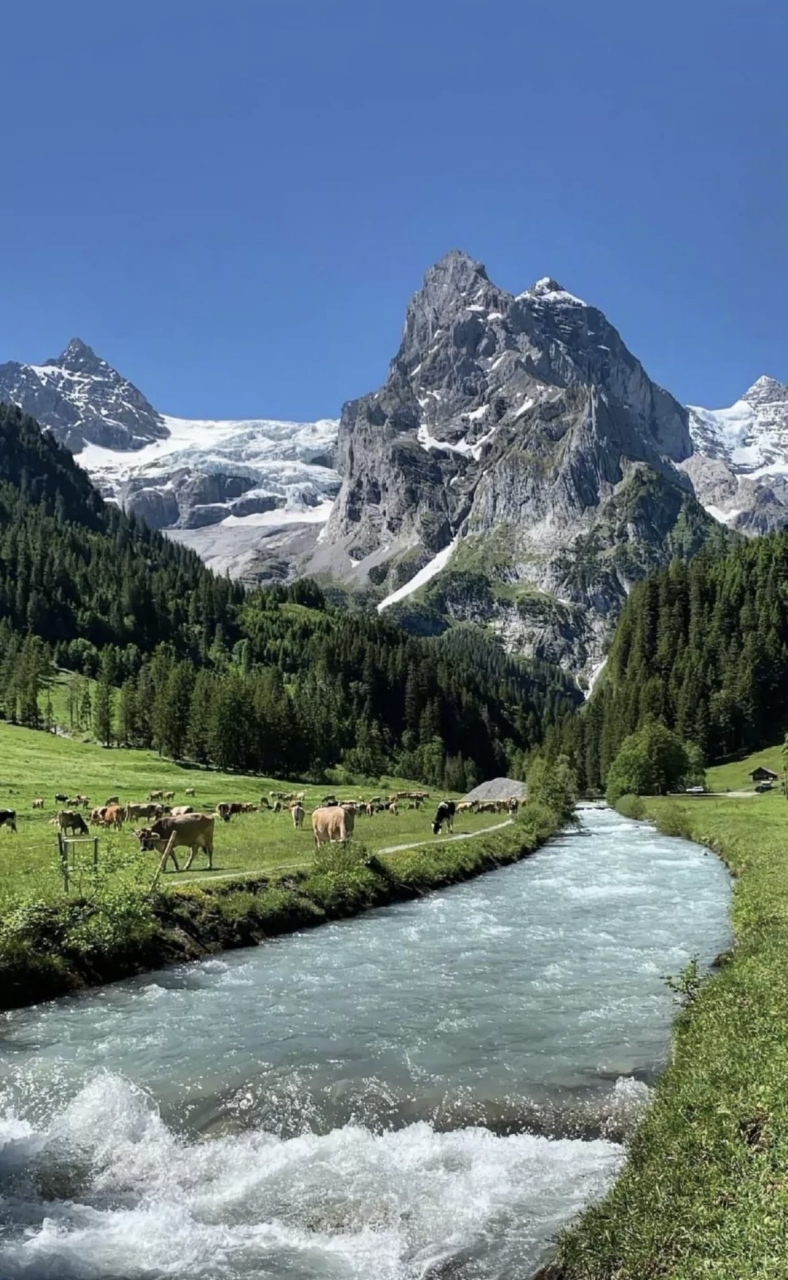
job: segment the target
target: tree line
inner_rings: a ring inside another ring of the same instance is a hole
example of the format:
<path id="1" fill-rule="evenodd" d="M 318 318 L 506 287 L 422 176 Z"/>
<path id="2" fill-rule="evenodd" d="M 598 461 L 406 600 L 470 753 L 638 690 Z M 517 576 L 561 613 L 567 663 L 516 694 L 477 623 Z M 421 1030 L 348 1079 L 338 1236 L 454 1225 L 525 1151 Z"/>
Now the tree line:
<path id="1" fill-rule="evenodd" d="M 572 757 L 582 790 L 604 791 L 612 765 L 625 741 L 649 724 L 659 723 L 675 733 L 682 742 L 696 748 L 691 773 L 700 757 L 708 763 L 739 753 L 748 753 L 773 743 L 788 723 L 788 531 L 743 542 L 722 556 L 704 550 L 689 562 L 676 560 L 634 587 L 622 612 L 605 668 L 592 697 L 582 711 L 546 728 L 545 748 L 553 757 L 563 752 Z"/>

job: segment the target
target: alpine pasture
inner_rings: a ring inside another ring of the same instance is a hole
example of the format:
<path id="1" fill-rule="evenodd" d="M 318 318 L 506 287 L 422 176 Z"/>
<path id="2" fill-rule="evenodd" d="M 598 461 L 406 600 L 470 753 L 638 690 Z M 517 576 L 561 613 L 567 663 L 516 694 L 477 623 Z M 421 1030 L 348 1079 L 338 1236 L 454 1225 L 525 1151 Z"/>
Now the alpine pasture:
<path id="1" fill-rule="evenodd" d="M 103 805 L 110 796 L 118 796 L 122 805 L 146 800 L 151 790 L 174 791 L 173 805 L 190 804 L 199 812 L 214 813 L 217 803 L 238 801 L 258 804 L 270 791 L 303 792 L 307 816 L 302 831 L 295 831 L 290 813 L 266 811 L 234 816 L 228 824 L 216 819 L 213 872 L 204 870 L 204 857 L 198 853 L 189 874 L 166 872 L 166 883 L 174 887 L 181 883 L 247 876 L 310 865 L 315 847 L 308 814 L 330 793 L 342 800 L 386 796 L 398 790 L 426 790 L 421 784 L 386 777 L 374 786 L 311 784 L 185 768 L 147 751 L 113 749 L 0 723 L 0 806 L 16 810 L 18 833 L 0 827 L 0 847 L 3 865 L 0 899 L 38 898 L 48 900 L 64 892 L 58 857 L 56 828 L 49 822 L 65 805 L 55 802 L 55 794 L 90 796 L 90 807 Z M 354 836 L 373 851 L 419 842 L 439 844 L 446 838 L 431 835 L 431 818 L 444 793 L 433 793 L 418 811 L 401 802 L 397 816 L 387 812 L 357 817 Z M 139 847 L 132 828 L 146 823 L 126 823 L 120 833 L 91 826 L 91 835 L 99 834 L 100 862 L 107 866 L 130 859 Z M 454 834 L 481 832 L 506 819 L 506 815 L 464 813 L 455 820 Z M 160 859 L 156 853 L 146 853 L 152 881 Z M 41 811 L 32 807 L 35 798 L 44 798 Z M 85 846 L 85 866 L 91 856 Z"/>

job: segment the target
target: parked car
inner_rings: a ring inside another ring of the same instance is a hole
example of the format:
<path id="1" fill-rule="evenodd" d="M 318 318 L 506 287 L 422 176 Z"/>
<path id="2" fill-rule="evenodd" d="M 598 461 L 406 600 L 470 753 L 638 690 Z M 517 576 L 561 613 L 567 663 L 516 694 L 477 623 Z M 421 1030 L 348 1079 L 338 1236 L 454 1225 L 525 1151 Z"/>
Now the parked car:
<path id="1" fill-rule="evenodd" d="M 774 789 L 774 784 L 770 781 L 763 781 L 756 784 L 755 789 L 756 793 L 762 793 L 770 791 Z"/>
<path id="2" fill-rule="evenodd" d="M 705 794 L 706 790 L 704 786 L 700 785 L 696 785 L 691 787 L 686 788 L 686 794 Z"/>

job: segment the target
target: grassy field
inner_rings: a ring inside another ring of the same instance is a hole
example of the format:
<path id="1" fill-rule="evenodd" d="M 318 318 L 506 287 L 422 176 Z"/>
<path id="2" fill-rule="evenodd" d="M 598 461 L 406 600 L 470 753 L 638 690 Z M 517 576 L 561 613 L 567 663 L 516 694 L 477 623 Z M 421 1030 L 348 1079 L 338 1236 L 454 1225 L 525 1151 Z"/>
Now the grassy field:
<path id="1" fill-rule="evenodd" d="M 37 896 L 46 900 L 62 892 L 55 833 L 48 821 L 62 806 L 54 801 L 55 793 L 88 794 L 93 804 L 100 805 L 111 795 L 118 795 L 122 803 L 145 800 L 151 789 L 174 790 L 176 803 L 189 803 L 210 813 L 220 801 L 242 800 L 256 803 L 271 790 L 304 791 L 307 811 L 335 788 L 182 768 L 150 752 L 104 749 L 99 746 L 0 724 L 0 806 L 17 810 L 18 835 L 0 827 L 4 869 L 0 895 L 5 898 Z M 203 871 L 204 860 L 200 854 L 188 875 L 190 881 L 284 869 L 310 862 L 314 846 L 308 818 L 302 831 L 295 831 L 289 814 L 260 813 L 235 817 L 228 825 L 217 821 L 213 874 Z M 434 812 L 432 799 L 419 811 L 400 810 L 398 817 L 387 813 L 357 818 L 355 835 L 372 851 L 420 840 L 442 842 L 431 835 L 430 820 Z M 100 833 L 102 854 L 115 859 L 129 857 L 138 847 L 129 826 L 119 833 Z M 355 797 L 419 788 L 418 784 L 387 778 L 374 788 L 341 788 L 337 794 Z M 468 815 L 455 823 L 455 833 L 479 831 L 505 819 L 487 815 Z M 31 810 L 34 797 L 44 797 L 44 812 Z M 174 885 L 186 877 L 169 872 L 165 880 Z M 157 855 L 150 854 L 151 877 L 158 863 Z M 184 795 L 187 787 L 195 788 L 194 798 Z"/>
<path id="2" fill-rule="evenodd" d="M 710 768 L 707 772 L 707 783 L 709 790 L 718 791 L 745 789 L 752 789 L 753 784 L 748 774 L 758 767 L 765 767 L 782 776 L 784 769 L 780 746 L 773 746 L 741 760 Z"/>
<path id="3" fill-rule="evenodd" d="M 563 1237 L 556 1262 L 543 1273 L 554 1280 L 783 1280 L 788 1273 L 788 814 L 785 798 L 778 793 L 751 799 L 646 800 L 647 811 L 670 834 L 682 832 L 722 853 L 736 878 L 733 906 L 735 949 L 712 979 L 688 987 L 689 998 L 677 1022 L 671 1066 L 660 1081 L 653 1105 L 635 1139 L 625 1171 L 609 1196 Z M 711 772 L 712 783 L 739 787 L 758 762 L 779 768 L 779 748 Z"/>

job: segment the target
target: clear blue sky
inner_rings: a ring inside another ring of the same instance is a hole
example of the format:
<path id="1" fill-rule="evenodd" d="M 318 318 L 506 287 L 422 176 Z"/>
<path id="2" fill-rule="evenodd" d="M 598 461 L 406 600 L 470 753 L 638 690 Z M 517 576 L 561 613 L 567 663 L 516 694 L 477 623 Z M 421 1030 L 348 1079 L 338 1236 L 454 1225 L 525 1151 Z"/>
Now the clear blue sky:
<path id="1" fill-rule="evenodd" d="M 731 402 L 763 371 L 788 382 L 788 107 L 785 97 L 788 9 L 783 0 L 650 0 L 494 0 L 17 0 L 3 7 L 3 188 L 0 203 L 1 359 L 43 360 L 78 334 L 137 384 L 162 411 L 192 416 L 331 417 L 347 399 L 378 387 L 398 344 L 407 301 L 430 263 L 455 246 L 483 261 L 495 282 L 517 293 L 547 273 L 604 310 L 652 375 L 684 400 L 715 406 Z"/>

